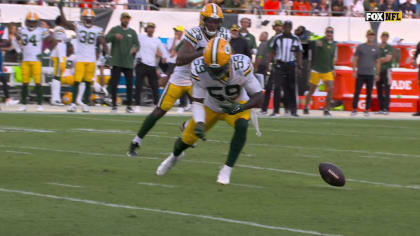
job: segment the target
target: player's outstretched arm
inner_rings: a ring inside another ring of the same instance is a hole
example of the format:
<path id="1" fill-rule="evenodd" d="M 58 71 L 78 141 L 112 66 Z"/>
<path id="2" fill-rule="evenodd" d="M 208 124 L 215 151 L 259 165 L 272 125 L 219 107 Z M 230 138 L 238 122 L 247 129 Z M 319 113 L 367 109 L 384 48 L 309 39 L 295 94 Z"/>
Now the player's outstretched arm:
<path id="1" fill-rule="evenodd" d="M 187 65 L 189 64 L 195 59 L 201 56 L 203 56 L 203 49 L 199 49 L 197 52 L 194 48 L 190 43 L 184 40 L 184 41 L 179 49 L 176 61 L 176 65 L 179 66 Z"/>
<path id="2" fill-rule="evenodd" d="M 67 20 L 66 18 L 63 10 L 64 2 L 65 1 L 61 0 L 60 1 L 58 5 L 58 9 L 59 7 L 61 21 L 63 22 L 63 26 L 68 29 L 71 30 L 75 30 L 75 25 L 68 21 Z"/>

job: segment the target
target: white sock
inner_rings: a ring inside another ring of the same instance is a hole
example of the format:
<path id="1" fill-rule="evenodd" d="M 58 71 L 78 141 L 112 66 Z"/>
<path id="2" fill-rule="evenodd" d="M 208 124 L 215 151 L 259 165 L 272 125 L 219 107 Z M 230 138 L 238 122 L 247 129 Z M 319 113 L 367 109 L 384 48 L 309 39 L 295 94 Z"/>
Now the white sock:
<path id="1" fill-rule="evenodd" d="M 59 80 L 53 79 L 51 82 L 51 98 L 52 102 L 61 102 L 60 92 L 61 90 L 61 82 Z"/>
<path id="2" fill-rule="evenodd" d="M 134 139 L 131 141 L 134 143 L 138 143 L 136 144 L 141 145 L 142 141 L 142 139 L 136 135 Z"/>
<path id="3" fill-rule="evenodd" d="M 82 81 L 79 85 L 78 93 L 77 95 L 76 104 L 80 105 L 81 104 L 83 103 L 82 100 L 86 87 L 86 84 L 83 82 Z"/>

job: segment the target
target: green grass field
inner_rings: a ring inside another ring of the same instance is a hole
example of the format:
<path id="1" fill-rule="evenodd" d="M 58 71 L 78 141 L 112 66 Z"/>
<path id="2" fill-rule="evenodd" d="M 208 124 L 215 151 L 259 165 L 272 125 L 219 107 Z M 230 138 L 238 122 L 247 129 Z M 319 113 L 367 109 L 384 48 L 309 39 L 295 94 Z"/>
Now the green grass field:
<path id="1" fill-rule="evenodd" d="M 21 114 L 1 113 L 0 121 L 0 236 L 26 235 L 114 235 L 184 235 L 235 235 L 420 235 L 420 207 L 420 125 L 419 121 L 346 119 L 260 119 L 263 136 L 258 138 L 253 127 L 249 129 L 247 144 L 232 174 L 232 185 L 224 186 L 216 184 L 218 170 L 224 162 L 233 130 L 223 122 L 219 122 L 208 134 L 208 142 L 198 142 L 197 148 L 188 150 L 184 159 L 164 177 L 155 176 L 156 167 L 171 151 L 176 137 L 180 135 L 178 126 L 188 117 L 164 117 L 144 141 L 141 151 L 142 158 L 129 158 L 125 156 L 129 143 L 145 116 L 54 114 Z M 317 174 L 319 162 L 332 162 L 342 168 L 348 180 L 344 188 L 328 187 Z"/>

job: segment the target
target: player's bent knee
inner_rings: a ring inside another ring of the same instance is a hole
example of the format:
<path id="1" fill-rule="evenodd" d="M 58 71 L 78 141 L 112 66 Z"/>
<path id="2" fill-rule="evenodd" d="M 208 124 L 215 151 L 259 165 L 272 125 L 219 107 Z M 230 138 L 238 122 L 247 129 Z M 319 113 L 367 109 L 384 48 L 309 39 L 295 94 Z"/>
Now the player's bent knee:
<path id="1" fill-rule="evenodd" d="M 245 119 L 239 118 L 241 119 L 236 120 L 235 125 L 235 130 L 238 131 L 245 131 L 245 133 L 248 127 L 248 123 L 249 121 Z"/>
<path id="2" fill-rule="evenodd" d="M 161 108 L 158 107 L 154 109 L 152 113 L 152 114 L 154 117 L 159 119 L 165 115 L 167 111 L 161 109 Z"/>

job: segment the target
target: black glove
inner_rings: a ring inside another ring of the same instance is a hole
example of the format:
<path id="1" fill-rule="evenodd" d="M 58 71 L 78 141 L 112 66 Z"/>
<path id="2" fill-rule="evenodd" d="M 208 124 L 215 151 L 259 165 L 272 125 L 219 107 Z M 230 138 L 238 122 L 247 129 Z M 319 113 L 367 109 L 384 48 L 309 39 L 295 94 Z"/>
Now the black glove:
<path id="1" fill-rule="evenodd" d="M 195 134 L 195 135 L 204 141 L 206 140 L 205 137 L 205 124 L 202 122 L 198 122 L 198 124 L 197 122 L 194 130 Z"/>
<path id="2" fill-rule="evenodd" d="M 245 104 L 240 104 L 236 102 L 231 103 L 233 104 L 225 105 L 220 105 L 224 112 L 230 114 L 228 115 L 233 115 L 241 112 L 245 110 Z"/>

